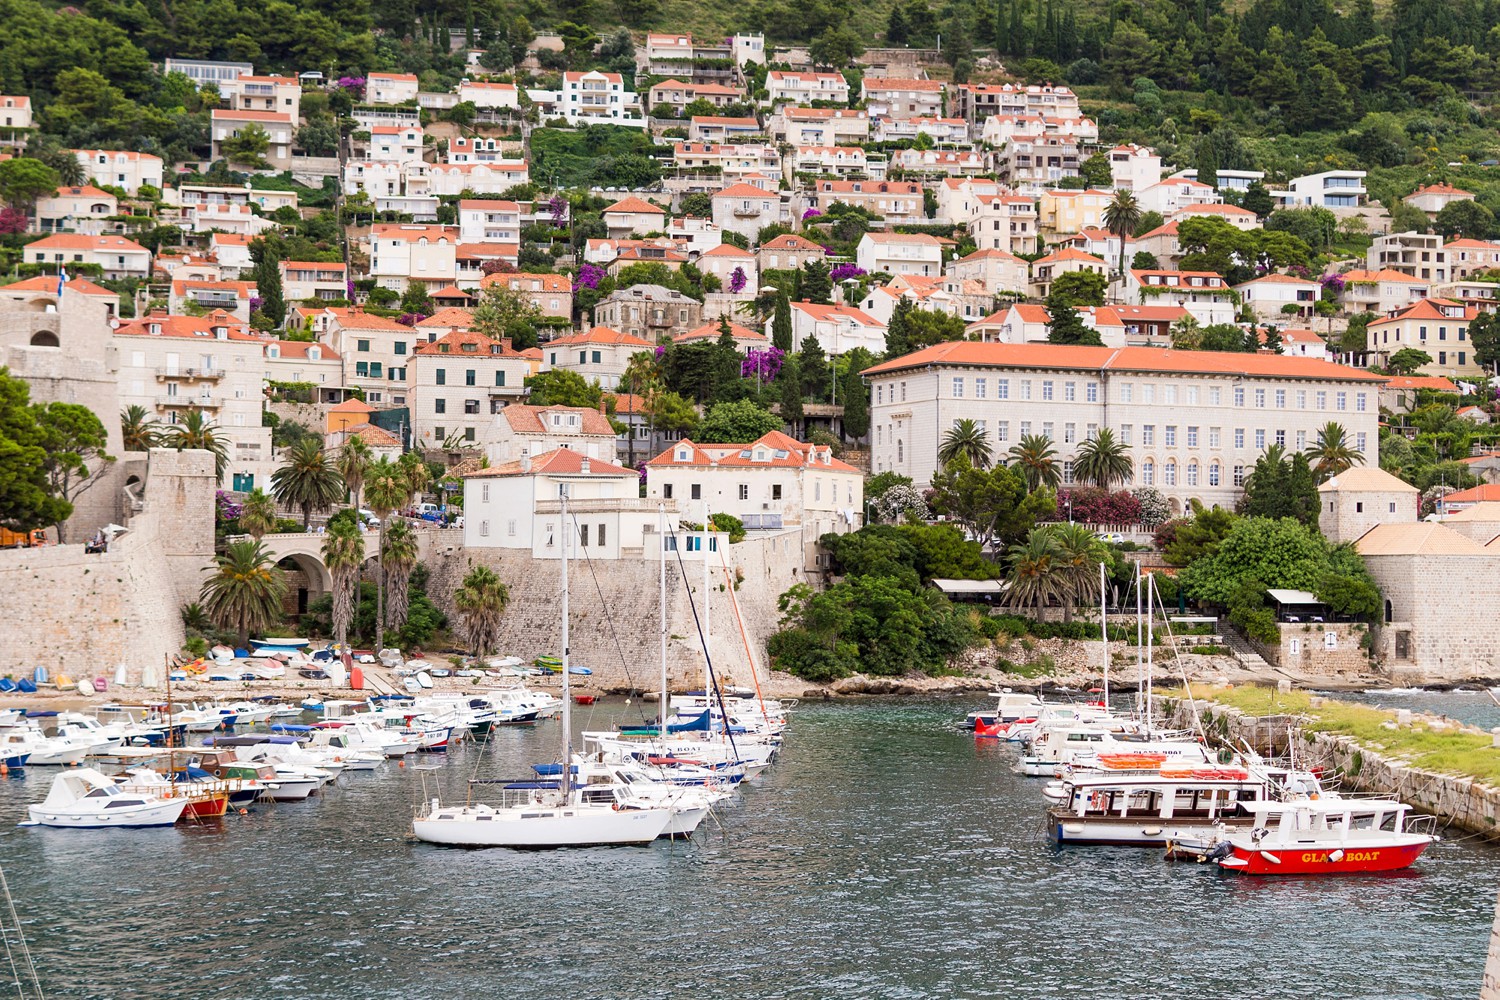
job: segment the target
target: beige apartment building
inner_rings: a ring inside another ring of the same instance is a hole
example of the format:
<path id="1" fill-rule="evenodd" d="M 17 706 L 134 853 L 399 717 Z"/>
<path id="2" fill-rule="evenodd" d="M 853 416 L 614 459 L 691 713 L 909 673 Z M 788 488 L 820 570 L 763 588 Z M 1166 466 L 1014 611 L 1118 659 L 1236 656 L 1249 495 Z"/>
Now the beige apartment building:
<path id="1" fill-rule="evenodd" d="M 1183 351 L 1147 347 L 1103 348 L 1041 344 L 954 342 L 933 346 L 870 368 L 864 374 L 871 388 L 872 471 L 897 471 L 924 485 L 930 481 L 944 436 L 962 418 L 978 421 L 996 455 L 1003 455 L 1023 437 L 1040 434 L 1051 440 L 1066 484 L 1072 482 L 1072 461 L 1082 443 L 1108 427 L 1133 460 L 1132 487 L 1152 486 L 1164 492 L 1175 512 L 1182 512 L 1194 498 L 1209 506 L 1232 507 L 1255 460 L 1272 444 L 1300 451 L 1316 440 L 1318 429 L 1330 421 L 1340 423 L 1367 466 L 1377 466 L 1379 391 L 1384 377 L 1311 358 Z"/>

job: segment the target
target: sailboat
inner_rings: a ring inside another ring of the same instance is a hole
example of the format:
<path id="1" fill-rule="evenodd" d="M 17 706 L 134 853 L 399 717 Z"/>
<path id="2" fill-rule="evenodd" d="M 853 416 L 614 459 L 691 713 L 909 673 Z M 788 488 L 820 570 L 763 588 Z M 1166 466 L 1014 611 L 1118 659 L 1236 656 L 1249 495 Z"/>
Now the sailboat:
<path id="1" fill-rule="evenodd" d="M 561 555 L 562 685 L 562 765 L 558 782 L 510 782 L 501 789 L 502 801 L 498 806 L 478 803 L 444 807 L 435 797 L 413 822 L 413 834 L 423 842 L 465 847 L 551 848 L 649 844 L 664 833 L 674 816 L 671 809 L 636 799 L 627 787 L 590 788 L 572 787 L 571 705 L 569 657 L 569 553 L 575 534 L 567 513 L 568 486 L 559 484 L 560 512 L 564 545 Z"/>

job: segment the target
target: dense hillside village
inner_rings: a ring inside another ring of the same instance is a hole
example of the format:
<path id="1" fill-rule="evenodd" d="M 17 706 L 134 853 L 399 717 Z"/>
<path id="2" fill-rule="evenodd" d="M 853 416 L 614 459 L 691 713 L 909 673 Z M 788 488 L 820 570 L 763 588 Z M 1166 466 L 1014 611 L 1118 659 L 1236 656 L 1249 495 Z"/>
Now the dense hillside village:
<path id="1" fill-rule="evenodd" d="M 1493 676 L 1500 614 L 1457 627 L 1438 583 L 1493 578 L 1500 551 L 1500 223 L 1499 69 L 1490 53 L 1500 17 L 1493 5 L 1251 4 L 895 3 L 759 2 L 734 9 L 658 0 L 418 8 L 396 3 L 48 6 L 12 0 L 0 49 L 0 449 L 0 518 L 8 548 L 88 546 L 108 556 L 120 531 L 161 540 L 173 606 L 119 649 L 193 648 L 271 628 L 359 643 L 500 652 L 544 564 L 575 545 L 629 594 L 664 549 L 722 569 L 747 658 L 813 681 L 995 667 L 1033 678 L 1054 665 L 1015 653 L 1011 641 L 1099 636 L 1074 610 L 1123 595 L 1148 571 L 1164 603 L 1218 618 L 1235 654 L 1290 670 Z M 1297 601 L 1328 627 L 1304 637 Z M 561 486 L 584 513 L 559 524 Z"/>

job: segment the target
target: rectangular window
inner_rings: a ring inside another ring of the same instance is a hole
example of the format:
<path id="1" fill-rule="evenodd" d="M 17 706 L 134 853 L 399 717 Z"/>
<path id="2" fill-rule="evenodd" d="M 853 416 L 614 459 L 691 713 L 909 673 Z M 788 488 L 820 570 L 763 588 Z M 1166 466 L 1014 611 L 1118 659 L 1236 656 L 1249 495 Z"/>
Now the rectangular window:
<path id="1" fill-rule="evenodd" d="M 513 518 L 507 520 L 507 535 L 511 537 L 515 536 L 517 532 L 517 520 Z"/>
<path id="2" fill-rule="evenodd" d="M 1234 465 L 1232 475 L 1232 484 L 1236 487 L 1243 487 L 1245 476 L 1245 467 L 1242 465 Z"/>
<path id="3" fill-rule="evenodd" d="M 782 500 L 782 484 L 773 484 L 771 490 L 771 496 L 772 500 Z"/>
<path id="4" fill-rule="evenodd" d="M 1142 386 L 1141 400 L 1142 404 L 1151 405 L 1155 403 L 1155 387 L 1151 384 L 1146 384 Z"/>
<path id="5" fill-rule="evenodd" d="M 1186 433 L 1186 446 L 1192 448 L 1198 446 L 1199 438 L 1199 427 L 1192 425 L 1188 425 Z"/>
<path id="6" fill-rule="evenodd" d="M 1163 484 L 1169 486 L 1175 486 L 1177 478 L 1177 466 L 1174 460 L 1168 460 L 1163 468 Z"/>
<path id="7" fill-rule="evenodd" d="M 465 370 L 465 386 L 476 386 L 476 370 Z"/>
<path id="8" fill-rule="evenodd" d="M 1030 400 L 1032 397 L 1032 384 L 1030 379 L 1024 379 L 1019 382 L 1020 388 L 1020 394 L 1019 398 L 1022 400 Z"/>
<path id="9" fill-rule="evenodd" d="M 1000 442 L 1006 442 L 1009 438 L 1009 421 L 997 421 L 996 430 L 996 439 Z"/>
<path id="10" fill-rule="evenodd" d="M 1265 408 L 1266 404 L 1266 391 L 1263 389 L 1256 389 L 1254 392 L 1254 404 L 1256 408 Z"/>
<path id="11" fill-rule="evenodd" d="M 1343 411 L 1347 410 L 1347 400 L 1348 396 L 1347 392 L 1340 391 L 1336 393 L 1336 411 Z"/>
<path id="12" fill-rule="evenodd" d="M 480 413 L 480 405 L 479 400 L 465 400 L 464 407 L 465 414 L 474 415 Z"/>
<path id="13" fill-rule="evenodd" d="M 749 488 L 748 484 L 740 484 L 738 487 L 738 499 L 741 501 L 747 501 L 749 498 Z"/>
<path id="14" fill-rule="evenodd" d="M 506 385 L 506 373 L 502 370 L 496 370 L 494 384 L 498 387 L 502 387 Z"/>
<path id="15" fill-rule="evenodd" d="M 1092 403 L 1098 402 L 1098 394 L 1099 387 L 1097 382 L 1088 382 L 1086 385 L 1086 401 Z"/>
<path id="16" fill-rule="evenodd" d="M 1315 405 L 1317 410 L 1322 411 L 1327 409 L 1327 391 L 1318 391 L 1315 395 Z"/>
<path id="17" fill-rule="evenodd" d="M 1196 462 L 1191 462 L 1186 468 L 1186 485 L 1193 487 L 1198 486 L 1199 476 L 1199 467 Z"/>
<path id="18" fill-rule="evenodd" d="M 376 379 L 382 378 L 383 366 L 382 362 L 370 362 L 369 369 L 369 374 L 371 378 Z"/>
<path id="19" fill-rule="evenodd" d="M 697 500 L 701 499 L 701 484 L 695 484 L 690 485 L 690 499 Z"/>
<path id="20" fill-rule="evenodd" d="M 607 526 L 604 522 L 597 525 L 597 545 L 602 546 L 606 545 L 606 536 Z"/>
<path id="21" fill-rule="evenodd" d="M 667 483 L 662 485 L 662 495 L 663 499 L 673 499 L 673 484 Z"/>
<path id="22" fill-rule="evenodd" d="M 1279 429 L 1275 431 L 1275 441 L 1278 446 L 1284 448 L 1286 443 L 1286 434 L 1285 430 Z"/>
<path id="23" fill-rule="evenodd" d="M 1306 407 L 1307 394 L 1305 390 L 1297 390 L 1295 397 L 1295 404 L 1297 409 L 1305 409 Z"/>
<path id="24" fill-rule="evenodd" d="M 987 395 L 987 379 L 983 378 L 976 378 L 974 381 L 974 398 L 979 399 L 985 399 Z"/>
<path id="25" fill-rule="evenodd" d="M 1367 398 L 1366 393 L 1361 392 L 1356 394 L 1355 401 L 1356 403 L 1355 408 L 1356 412 L 1366 412 L 1367 408 Z"/>
<path id="26" fill-rule="evenodd" d="M 883 385 L 876 385 L 876 404 L 879 405 L 883 403 Z"/>
<path id="27" fill-rule="evenodd" d="M 1220 485 L 1220 466 L 1216 463 L 1209 465 L 1208 484 L 1212 487 L 1216 487 Z"/>
<path id="28" fill-rule="evenodd" d="M 593 364 L 601 364 L 601 351 L 591 351 L 591 360 Z"/>
<path id="29" fill-rule="evenodd" d="M 407 354 L 407 344 L 403 341 L 398 340 L 394 344 L 394 354 L 398 356 L 403 356 Z"/>
<path id="30" fill-rule="evenodd" d="M 1254 438 L 1256 450 L 1263 450 L 1266 445 L 1266 430 L 1256 428 Z"/>
<path id="31" fill-rule="evenodd" d="M 1155 425 L 1143 425 L 1141 441 L 1143 447 L 1149 447 L 1154 446 L 1155 440 Z"/>
<path id="32" fill-rule="evenodd" d="M 1053 422 L 1048 421 L 1042 423 L 1042 436 L 1046 438 L 1049 442 L 1054 440 L 1054 434 L 1055 426 Z"/>
<path id="33" fill-rule="evenodd" d="M 443 398 L 436 398 L 434 401 L 434 414 L 445 414 L 446 410 L 446 400 Z"/>
<path id="34" fill-rule="evenodd" d="M 1125 446 L 1133 446 L 1133 425 L 1129 424 L 1122 424 L 1119 429 L 1119 435 L 1120 443 Z"/>
<path id="35" fill-rule="evenodd" d="M 1214 386 L 1209 388 L 1209 404 L 1217 406 L 1221 404 L 1221 387 Z"/>
<path id="36" fill-rule="evenodd" d="M 1064 382 L 1064 401 L 1071 402 L 1076 401 L 1076 383 L 1070 381 Z"/>
<path id="37" fill-rule="evenodd" d="M 476 429 L 473 427 L 467 427 L 464 431 L 464 439 L 469 442 L 475 441 L 476 437 Z"/>
<path id="38" fill-rule="evenodd" d="M 1129 403 L 1133 401 L 1133 383 L 1126 382 L 1121 384 L 1120 389 L 1120 401 L 1124 403 Z"/>
<path id="39" fill-rule="evenodd" d="M 587 364 L 587 351 L 580 351 L 578 359 L 579 364 Z"/>
<path id="40" fill-rule="evenodd" d="M 1285 408 L 1286 404 L 1286 391 L 1283 389 L 1276 389 L 1274 395 L 1274 404 L 1277 409 Z"/>
<path id="41" fill-rule="evenodd" d="M 1234 433 L 1234 449 L 1243 449 L 1245 446 L 1245 430 L 1242 428 L 1235 428 Z"/>
<path id="42" fill-rule="evenodd" d="M 964 384 L 965 380 L 961 377 L 956 377 L 952 379 L 952 398 L 964 398 Z"/>
<path id="43" fill-rule="evenodd" d="M 368 377 L 368 362 L 360 361 L 356 363 L 356 377 Z M 169 390 L 175 388 L 175 384 L 169 384 Z"/>
<path id="44" fill-rule="evenodd" d="M 1298 451 L 1302 451 L 1306 449 L 1307 436 L 1307 432 L 1302 430 L 1296 431 L 1296 447 Z"/>
<path id="45" fill-rule="evenodd" d="M 489 522 L 486 520 L 481 520 L 479 527 L 479 533 L 481 537 L 487 537 L 489 533 Z"/>
<path id="46" fill-rule="evenodd" d="M 370 341 L 367 339 L 359 339 L 356 343 L 356 348 L 357 352 L 366 353 L 370 351 Z"/>
<path id="47" fill-rule="evenodd" d="M 1185 388 L 1185 401 L 1187 405 L 1198 405 L 1198 389 L 1195 385 Z"/>
<path id="48" fill-rule="evenodd" d="M 1237 407 L 1243 407 L 1245 404 L 1245 392 L 1244 388 L 1240 386 L 1236 386 L 1233 391 L 1233 405 Z"/>
<path id="49" fill-rule="evenodd" d="M 435 384 L 439 386 L 446 385 L 446 370 L 440 368 L 435 371 Z"/>
<path id="50" fill-rule="evenodd" d="M 589 526 L 586 524 L 579 524 L 579 536 L 581 546 L 587 547 L 589 544 Z"/>
<path id="51" fill-rule="evenodd" d="M 996 386 L 996 399 L 1003 400 L 1009 399 L 1009 379 L 997 379 Z"/>
<path id="52" fill-rule="evenodd" d="M 1175 405 L 1176 401 L 1176 385 L 1168 385 L 1163 387 L 1162 398 L 1163 404 L 1171 405 Z"/>
<path id="53" fill-rule="evenodd" d="M 1366 452 L 1367 436 L 1366 432 L 1356 432 L 1356 450 L 1362 453 Z"/>
<path id="54" fill-rule="evenodd" d="M 1063 443 L 1070 444 L 1076 443 L 1076 424 L 1072 422 L 1068 422 L 1064 424 L 1064 432 Z"/>
<path id="55" fill-rule="evenodd" d="M 1221 444 L 1221 429 L 1218 427 L 1209 427 L 1208 444 L 1210 448 L 1219 448 Z"/>
<path id="56" fill-rule="evenodd" d="M 1086 425 L 1086 440 L 1094 440 L 1098 435 L 1098 425 L 1095 423 L 1090 423 Z"/>
<path id="57" fill-rule="evenodd" d="M 1177 425 L 1166 425 L 1164 431 L 1164 445 L 1168 447 L 1176 447 Z"/>
<path id="58" fill-rule="evenodd" d="M 1042 380 L 1042 392 L 1041 399 L 1044 401 L 1051 401 L 1054 397 L 1054 384 L 1052 380 Z"/>

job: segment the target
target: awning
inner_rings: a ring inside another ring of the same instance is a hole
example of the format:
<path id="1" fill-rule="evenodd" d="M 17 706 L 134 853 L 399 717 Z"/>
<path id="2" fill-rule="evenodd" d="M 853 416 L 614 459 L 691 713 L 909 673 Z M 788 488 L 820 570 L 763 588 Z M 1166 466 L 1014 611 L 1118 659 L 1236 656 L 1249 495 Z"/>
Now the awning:
<path id="1" fill-rule="evenodd" d="M 930 581 L 932 586 L 946 594 L 973 595 L 999 595 L 1004 593 L 1007 588 L 1007 583 L 999 580 L 977 580 L 938 578 L 934 578 Z"/>
<path id="2" fill-rule="evenodd" d="M 1313 594 L 1305 591 L 1284 589 L 1269 589 L 1265 592 L 1279 605 L 1319 605 L 1323 603 Z"/>

